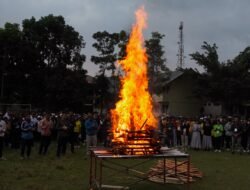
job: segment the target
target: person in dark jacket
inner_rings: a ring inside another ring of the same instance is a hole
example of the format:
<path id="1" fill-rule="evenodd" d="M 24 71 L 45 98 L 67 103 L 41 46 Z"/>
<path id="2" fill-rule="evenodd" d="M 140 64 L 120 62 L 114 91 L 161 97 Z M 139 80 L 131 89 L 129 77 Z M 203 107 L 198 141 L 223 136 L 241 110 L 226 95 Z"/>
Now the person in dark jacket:
<path id="1" fill-rule="evenodd" d="M 209 119 L 205 119 L 204 125 L 203 128 L 203 132 L 202 147 L 205 150 L 211 150 L 212 148 L 212 136 L 211 138 L 212 125 Z"/>

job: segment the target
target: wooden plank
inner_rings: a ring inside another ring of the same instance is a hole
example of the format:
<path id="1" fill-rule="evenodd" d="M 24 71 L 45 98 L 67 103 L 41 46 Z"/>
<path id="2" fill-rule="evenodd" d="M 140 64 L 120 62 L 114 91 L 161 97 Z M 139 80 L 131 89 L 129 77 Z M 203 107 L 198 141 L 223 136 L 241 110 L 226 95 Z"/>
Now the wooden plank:
<path id="1" fill-rule="evenodd" d="M 184 182 L 176 178 L 172 177 L 166 177 L 165 180 L 166 178 L 166 183 L 179 184 L 184 184 Z M 154 177 L 150 177 L 149 180 L 152 181 L 159 183 L 162 183 L 163 185 L 164 181 L 162 178 L 159 178 L 155 176 Z"/>
<path id="2" fill-rule="evenodd" d="M 111 185 L 103 185 L 102 184 L 101 189 L 114 190 L 129 190 L 129 187 L 125 186 L 121 186 Z"/>

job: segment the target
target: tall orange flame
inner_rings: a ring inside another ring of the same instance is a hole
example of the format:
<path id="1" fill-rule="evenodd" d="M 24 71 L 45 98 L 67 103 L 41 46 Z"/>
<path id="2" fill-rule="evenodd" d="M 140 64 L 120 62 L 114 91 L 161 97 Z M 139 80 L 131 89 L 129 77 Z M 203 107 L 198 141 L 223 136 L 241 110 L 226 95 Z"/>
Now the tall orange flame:
<path id="1" fill-rule="evenodd" d="M 143 7 L 136 11 L 136 22 L 133 26 L 130 37 L 129 41 L 126 48 L 127 55 L 124 60 L 119 62 L 124 72 L 124 76 L 120 79 L 121 81 L 120 101 L 116 102 L 116 109 L 111 110 L 112 122 L 112 126 L 114 137 L 114 139 L 118 138 L 122 141 L 124 141 L 123 137 L 126 133 L 126 131 L 141 130 L 145 130 L 149 126 L 156 128 L 157 124 L 157 120 L 153 114 L 152 100 L 148 90 L 147 65 L 147 59 L 146 50 L 144 46 L 143 29 L 146 28 L 146 20 L 147 16 L 145 11 Z M 146 125 L 142 124 L 146 123 Z"/>

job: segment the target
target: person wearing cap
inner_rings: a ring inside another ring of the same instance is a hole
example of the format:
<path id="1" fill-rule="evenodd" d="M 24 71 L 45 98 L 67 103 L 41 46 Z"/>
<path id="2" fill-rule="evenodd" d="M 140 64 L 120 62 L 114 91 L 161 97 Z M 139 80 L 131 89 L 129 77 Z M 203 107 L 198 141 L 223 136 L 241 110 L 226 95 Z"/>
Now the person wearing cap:
<path id="1" fill-rule="evenodd" d="M 4 158 L 3 155 L 3 150 L 4 138 L 6 130 L 6 124 L 2 117 L 2 115 L 0 115 L 0 160 L 6 160 L 5 156 Z"/>

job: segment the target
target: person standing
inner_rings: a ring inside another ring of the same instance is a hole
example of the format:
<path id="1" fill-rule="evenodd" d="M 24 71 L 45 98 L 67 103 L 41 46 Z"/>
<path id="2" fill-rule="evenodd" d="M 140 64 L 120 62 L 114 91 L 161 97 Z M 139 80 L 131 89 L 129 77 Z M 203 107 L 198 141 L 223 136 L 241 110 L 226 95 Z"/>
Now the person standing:
<path id="1" fill-rule="evenodd" d="M 74 133 L 73 137 L 74 135 L 74 145 L 78 148 L 80 148 L 80 142 L 81 134 L 81 130 L 82 126 L 81 117 L 80 115 L 76 115 L 75 117 L 74 124 L 74 130 L 73 135 Z"/>
<path id="2" fill-rule="evenodd" d="M 212 140 L 211 136 L 212 126 L 210 120 L 206 118 L 204 123 L 203 130 L 202 146 L 204 150 L 211 150 L 212 148 Z"/>
<path id="3" fill-rule="evenodd" d="M 250 153 L 250 118 L 248 118 L 247 123 L 247 152 Z"/>
<path id="4" fill-rule="evenodd" d="M 247 146 L 248 136 L 247 132 L 248 130 L 247 121 L 245 120 L 241 120 L 240 124 L 242 128 L 241 143 L 243 150 L 243 152 L 247 152 Z"/>
<path id="5" fill-rule="evenodd" d="M 24 159 L 25 153 L 26 148 L 27 150 L 26 154 L 27 158 L 30 158 L 31 150 L 33 144 L 33 140 L 34 136 L 33 135 L 33 131 L 35 130 L 32 124 L 30 117 L 27 115 L 23 121 L 21 125 L 21 159 Z"/>
<path id="6" fill-rule="evenodd" d="M 6 160 L 5 156 L 4 158 L 3 155 L 4 140 L 4 138 L 6 130 L 6 124 L 2 117 L 2 114 L 0 117 L 0 160 Z"/>
<path id="7" fill-rule="evenodd" d="M 214 146 L 215 152 L 221 152 L 221 144 L 223 132 L 223 126 L 220 122 L 219 120 L 216 120 L 211 133 L 214 139 Z"/>
<path id="8" fill-rule="evenodd" d="M 12 119 L 11 136 L 11 148 L 15 149 L 19 149 L 20 148 L 20 144 L 21 128 L 21 119 L 19 115 L 13 115 Z"/>
<path id="9" fill-rule="evenodd" d="M 46 114 L 44 118 L 40 121 L 38 126 L 41 136 L 40 142 L 39 153 L 41 155 L 46 155 L 48 150 L 49 144 L 50 146 L 51 136 L 51 132 L 53 125 L 52 120 L 51 122 L 50 115 L 48 114 Z"/>
<path id="10" fill-rule="evenodd" d="M 67 123 L 68 129 L 68 141 L 70 145 L 71 154 L 72 153 L 76 152 L 75 151 L 75 147 L 77 140 L 78 136 L 75 136 L 75 115 L 72 113 L 71 112 L 68 116 L 68 123 L 67 121 L 68 125 Z"/>
<path id="11" fill-rule="evenodd" d="M 111 118 L 110 113 L 107 113 L 105 118 L 103 122 L 103 143 L 104 147 L 110 146 L 109 145 L 111 141 L 110 136 L 109 138 L 109 133 L 112 127 L 111 126 Z"/>
<path id="12" fill-rule="evenodd" d="M 69 125 L 70 127 L 69 115 L 63 114 L 62 114 L 59 122 L 57 130 L 58 130 L 57 135 L 58 133 L 57 140 L 57 155 L 58 159 L 61 155 L 65 155 L 67 146 L 68 137 Z"/>
<path id="13" fill-rule="evenodd" d="M 164 146 L 173 147 L 173 128 L 171 124 L 169 122 L 169 118 L 168 118 L 164 116 L 161 118 L 160 129 L 160 130 L 162 134 L 162 145 Z"/>
<path id="14" fill-rule="evenodd" d="M 182 141 L 181 136 L 182 133 L 181 128 L 181 121 L 180 120 L 176 120 L 175 124 L 176 126 L 176 145 L 180 147 L 181 147 L 182 143 L 182 142 L 181 139 Z"/>
<path id="15" fill-rule="evenodd" d="M 234 154 L 236 150 L 237 151 L 242 152 L 243 150 L 243 148 L 241 143 L 242 137 L 241 139 L 242 135 L 242 127 L 238 118 L 235 118 L 233 123 L 232 126 L 232 154 Z"/>
<path id="16" fill-rule="evenodd" d="M 83 114 L 81 121 L 81 129 L 80 134 L 81 132 L 81 141 L 82 145 L 85 145 L 86 143 L 86 133 L 85 122 L 88 116 L 86 115 L 88 114 Z"/>
<path id="17" fill-rule="evenodd" d="M 167 146 L 169 147 L 173 147 L 174 145 L 175 133 L 176 135 L 175 131 L 174 124 L 172 121 L 172 118 L 169 118 L 165 121 L 167 122 L 166 125 L 167 125 L 166 132 Z"/>
<path id="18" fill-rule="evenodd" d="M 97 136 L 98 128 L 98 124 L 96 120 L 91 113 L 88 113 L 88 117 L 86 121 L 85 120 L 86 135 L 87 151 L 87 156 L 89 153 L 89 149 L 90 147 L 94 147 L 97 146 Z"/>
<path id="19" fill-rule="evenodd" d="M 231 117 L 228 117 L 228 121 L 226 123 L 224 127 L 225 135 L 225 142 L 226 150 L 229 151 L 231 147 L 232 143 L 232 121 Z"/>
<path id="20" fill-rule="evenodd" d="M 181 138 L 182 146 L 184 151 L 188 151 L 187 150 L 189 144 L 188 140 L 189 136 L 189 130 L 190 126 L 186 119 L 183 121 L 182 120 L 181 129 Z"/>
<path id="21" fill-rule="evenodd" d="M 192 137 L 190 147 L 196 150 L 199 150 L 201 147 L 201 123 L 196 121 L 195 121 L 192 128 Z"/>

